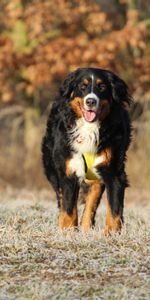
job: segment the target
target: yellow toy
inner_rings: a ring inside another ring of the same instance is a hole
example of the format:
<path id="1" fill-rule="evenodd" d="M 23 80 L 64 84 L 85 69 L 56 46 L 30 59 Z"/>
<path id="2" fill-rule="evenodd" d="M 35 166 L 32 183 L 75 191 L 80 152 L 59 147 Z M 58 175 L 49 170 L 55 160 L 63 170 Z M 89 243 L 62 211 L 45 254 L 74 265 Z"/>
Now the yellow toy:
<path id="1" fill-rule="evenodd" d="M 84 153 L 84 157 L 86 162 L 87 168 L 86 179 L 93 180 L 97 179 L 96 178 L 95 174 L 94 174 L 92 169 L 93 169 L 94 160 L 95 158 L 95 154 L 93 153 Z"/>

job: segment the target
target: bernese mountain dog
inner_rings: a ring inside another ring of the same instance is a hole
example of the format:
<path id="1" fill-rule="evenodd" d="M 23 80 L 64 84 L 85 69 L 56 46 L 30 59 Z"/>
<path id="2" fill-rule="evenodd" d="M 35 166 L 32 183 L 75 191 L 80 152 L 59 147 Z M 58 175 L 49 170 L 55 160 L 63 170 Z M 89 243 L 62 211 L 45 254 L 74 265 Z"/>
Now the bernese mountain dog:
<path id="1" fill-rule="evenodd" d="M 97 68 L 79 68 L 67 76 L 60 88 L 59 93 L 52 106 L 48 119 L 46 132 L 42 144 L 42 151 L 45 174 L 55 190 L 57 196 L 59 208 L 59 229 L 78 227 L 78 217 L 77 206 L 79 190 L 82 185 L 87 187 L 85 195 L 85 206 L 82 218 L 80 223 L 82 229 L 86 232 L 94 225 L 95 214 L 104 190 L 106 189 L 107 195 L 107 205 L 105 233 L 108 234 L 114 231 L 120 231 L 123 221 L 124 193 L 125 189 L 128 185 L 125 169 L 126 153 L 131 140 L 131 125 L 128 111 L 128 107 L 132 100 L 125 82 L 116 75 L 110 71 Z"/>

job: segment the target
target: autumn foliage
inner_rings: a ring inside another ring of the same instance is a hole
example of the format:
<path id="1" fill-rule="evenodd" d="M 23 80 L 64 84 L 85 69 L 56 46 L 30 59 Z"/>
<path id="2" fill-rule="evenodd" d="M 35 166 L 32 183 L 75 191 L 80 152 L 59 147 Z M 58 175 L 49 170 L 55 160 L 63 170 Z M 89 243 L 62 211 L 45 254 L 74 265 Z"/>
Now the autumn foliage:
<path id="1" fill-rule="evenodd" d="M 69 1 L 65 0 L 0 0 L 0 133 L 1 137 L 0 144 L 1 151 L 0 162 L 0 178 L 16 183 L 21 180 L 23 182 L 27 181 L 42 182 L 38 178 L 41 165 L 40 150 L 42 131 L 45 126 L 45 118 L 49 110 L 49 106 L 54 98 L 59 85 L 67 73 L 79 67 L 86 67 L 91 66 L 110 69 L 121 77 L 127 82 L 135 100 L 149 103 L 150 97 L 149 85 L 150 79 L 150 59 L 149 28 L 150 24 L 149 13 L 149 2 L 143 0 L 139 1 L 133 0 L 114 0 L 110 1 L 104 0 L 84 0 L 80 1 L 74 0 Z M 149 135 L 149 124 L 146 120 L 144 129 L 146 142 Z M 148 154 L 143 154 L 143 149 L 148 152 L 148 148 L 143 147 L 138 157 L 139 162 Z M 135 181 L 142 167 L 134 167 Z M 147 169 L 145 176 L 149 173 Z"/>
<path id="2" fill-rule="evenodd" d="M 133 91 L 140 89 L 143 94 L 148 93 L 148 88 L 150 63 L 149 50 L 147 45 L 148 37 L 148 26 L 146 21 L 138 9 L 129 6 L 130 1 L 89 1 L 85 0 L 79 1 L 74 0 L 70 1 L 60 0 L 35 0 L 29 1 L 14 0 L 10 1 L 1 1 L 1 17 L 0 56 L 0 68 L 1 72 L 0 81 L 0 85 L 1 101 L 5 103 L 11 101 L 21 101 L 34 100 L 36 91 L 40 91 L 40 102 L 46 100 L 50 100 L 52 90 L 64 77 L 68 72 L 80 66 L 94 66 L 110 69 L 119 74 L 126 80 Z"/>

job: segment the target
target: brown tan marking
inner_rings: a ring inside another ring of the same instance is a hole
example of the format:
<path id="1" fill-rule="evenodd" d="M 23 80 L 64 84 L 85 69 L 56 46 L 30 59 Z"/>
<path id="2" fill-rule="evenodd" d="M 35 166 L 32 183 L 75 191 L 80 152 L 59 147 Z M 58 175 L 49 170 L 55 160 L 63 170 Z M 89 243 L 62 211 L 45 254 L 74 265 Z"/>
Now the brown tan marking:
<path id="1" fill-rule="evenodd" d="M 70 164 L 69 166 L 70 162 L 70 159 L 67 159 L 65 163 L 66 165 L 66 174 L 68 178 L 71 174 L 72 175 L 71 169 L 70 168 Z"/>
<path id="2" fill-rule="evenodd" d="M 109 166 L 110 163 L 112 159 L 112 152 L 111 148 L 107 148 L 105 149 L 98 154 L 96 156 L 96 160 L 97 162 L 96 167 L 100 165 L 105 166 Z"/>
<path id="3" fill-rule="evenodd" d="M 77 208 L 77 203 L 73 210 L 72 214 L 67 214 L 67 212 L 63 209 L 63 205 L 62 192 L 60 192 L 60 204 L 59 221 L 59 228 L 62 229 L 68 228 L 75 227 L 78 225 L 78 221 Z"/>
<path id="4" fill-rule="evenodd" d="M 110 104 L 108 100 L 101 100 L 100 108 L 101 110 L 100 116 L 100 120 L 103 121 L 110 112 Z"/>
<path id="5" fill-rule="evenodd" d="M 107 167 L 110 163 L 112 158 L 112 152 L 111 148 L 106 148 L 104 151 L 106 159 L 105 160 L 105 165 L 107 165 Z"/>
<path id="6" fill-rule="evenodd" d="M 73 210 L 73 213 L 71 214 L 67 214 L 67 212 L 63 210 L 60 210 L 59 217 L 59 228 L 62 229 L 74 227 L 77 227 L 78 223 L 77 210 L 76 206 Z"/>
<path id="7" fill-rule="evenodd" d="M 108 203 L 107 207 L 106 220 L 106 226 L 104 232 L 105 235 L 109 235 L 112 232 L 116 232 L 121 230 L 122 225 L 121 216 L 119 215 L 114 217 L 112 214 L 112 211 L 110 206 Z"/>
<path id="8" fill-rule="evenodd" d="M 83 84 L 87 86 L 89 84 L 89 80 L 88 79 L 84 79 L 83 82 Z"/>
<path id="9" fill-rule="evenodd" d="M 83 214 L 81 222 L 81 225 L 84 231 L 87 232 L 90 228 L 92 226 L 92 222 L 95 210 L 97 206 L 97 202 L 98 202 L 102 187 L 101 184 L 102 183 L 98 180 L 92 180 L 88 181 L 89 186 L 90 184 L 90 189 L 85 200 L 86 200 L 85 208 Z"/>
<path id="10" fill-rule="evenodd" d="M 81 103 L 83 103 L 83 99 L 79 97 L 75 97 L 70 103 L 71 106 L 73 110 L 76 114 L 77 118 L 78 118 L 82 117 L 82 113 L 81 108 L 83 104 Z"/>
<path id="11" fill-rule="evenodd" d="M 102 79 L 97 79 L 96 82 L 97 85 L 103 82 Z"/>

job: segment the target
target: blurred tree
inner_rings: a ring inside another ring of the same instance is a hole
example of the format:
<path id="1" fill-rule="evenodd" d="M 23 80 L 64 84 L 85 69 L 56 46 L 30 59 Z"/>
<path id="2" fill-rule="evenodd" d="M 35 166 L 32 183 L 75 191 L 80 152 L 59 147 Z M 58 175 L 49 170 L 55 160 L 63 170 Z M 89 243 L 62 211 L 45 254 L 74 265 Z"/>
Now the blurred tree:
<path id="1" fill-rule="evenodd" d="M 110 69 L 120 75 L 128 84 L 131 90 L 138 100 L 142 98 L 146 101 L 150 98 L 150 92 L 149 88 L 150 78 L 150 45 L 149 41 L 150 11 L 150 6 L 149 1 L 141 0 L 84 0 L 80 1 L 74 0 L 69 1 L 65 0 L 0 0 L 0 106 L 1 110 L 0 121 L 0 129 L 5 123 L 9 123 L 9 135 L 4 134 L 4 139 L 12 140 L 11 130 L 14 132 L 13 127 L 18 133 L 18 139 L 22 138 L 22 145 L 26 146 L 27 151 L 31 151 L 28 146 L 28 131 L 33 127 L 35 128 L 45 113 L 47 107 L 54 98 L 57 88 L 66 74 L 76 68 L 84 66 L 93 66 Z M 6 118 L 7 122 L 4 122 L 4 115 L 10 114 L 10 110 L 2 110 L 14 106 L 18 108 L 13 110 L 10 118 Z"/>

